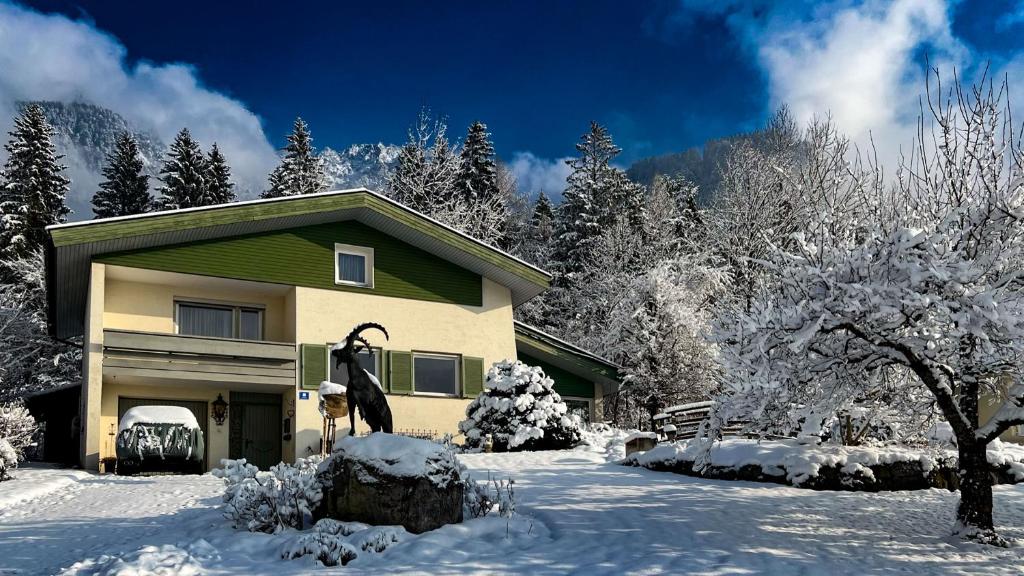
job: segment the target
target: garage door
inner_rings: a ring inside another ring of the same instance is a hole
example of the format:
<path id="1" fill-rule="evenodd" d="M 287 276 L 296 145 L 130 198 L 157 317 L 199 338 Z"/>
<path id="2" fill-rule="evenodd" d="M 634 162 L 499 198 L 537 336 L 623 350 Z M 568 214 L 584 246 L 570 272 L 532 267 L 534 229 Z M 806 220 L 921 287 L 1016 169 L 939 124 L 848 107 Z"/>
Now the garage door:
<path id="1" fill-rule="evenodd" d="M 119 397 L 118 408 L 118 420 L 120 420 L 127 410 L 139 406 L 177 406 L 189 409 L 195 416 L 200 426 L 206 448 L 204 455 L 204 470 L 207 468 L 206 463 L 209 451 L 210 441 L 207 431 L 208 419 L 208 402 L 203 400 L 193 401 L 137 398 L 133 398 Z"/>

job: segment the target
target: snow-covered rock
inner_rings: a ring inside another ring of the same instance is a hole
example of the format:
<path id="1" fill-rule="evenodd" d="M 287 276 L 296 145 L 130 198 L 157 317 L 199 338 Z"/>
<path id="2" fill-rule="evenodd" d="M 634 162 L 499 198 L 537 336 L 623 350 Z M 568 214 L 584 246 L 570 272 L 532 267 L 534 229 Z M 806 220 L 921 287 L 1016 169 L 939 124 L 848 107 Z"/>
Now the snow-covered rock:
<path id="1" fill-rule="evenodd" d="M 460 468 L 451 449 L 431 441 L 377 432 L 365 437 L 345 436 L 335 444 L 335 451 L 320 467 L 320 480 L 325 489 L 325 506 L 320 513 L 339 520 L 363 522 L 376 525 L 401 525 L 411 532 L 419 533 L 445 525 L 462 521 L 464 488 Z"/>

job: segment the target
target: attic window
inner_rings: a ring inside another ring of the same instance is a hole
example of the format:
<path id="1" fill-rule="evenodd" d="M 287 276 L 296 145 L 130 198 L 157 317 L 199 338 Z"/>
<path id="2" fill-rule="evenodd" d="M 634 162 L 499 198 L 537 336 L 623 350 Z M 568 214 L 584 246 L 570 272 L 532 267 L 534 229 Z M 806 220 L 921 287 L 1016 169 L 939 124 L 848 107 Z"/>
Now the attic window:
<path id="1" fill-rule="evenodd" d="M 367 287 L 373 288 L 373 270 L 374 252 L 372 248 L 341 244 L 335 244 L 335 284 Z"/>

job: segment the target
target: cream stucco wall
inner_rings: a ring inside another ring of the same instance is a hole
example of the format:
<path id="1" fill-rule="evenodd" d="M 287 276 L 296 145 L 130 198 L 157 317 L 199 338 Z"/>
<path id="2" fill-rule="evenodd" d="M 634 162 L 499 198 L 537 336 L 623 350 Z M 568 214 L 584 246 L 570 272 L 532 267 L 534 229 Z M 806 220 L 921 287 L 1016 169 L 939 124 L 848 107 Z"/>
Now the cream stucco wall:
<path id="1" fill-rule="evenodd" d="M 214 301 L 235 304 L 265 305 L 264 322 L 264 341 L 292 341 L 286 311 L 286 298 L 249 289 L 241 281 L 233 287 L 178 286 L 109 279 L 106 283 L 103 324 L 108 328 L 164 333 L 174 333 L 174 300 Z"/>
<path id="2" fill-rule="evenodd" d="M 297 342 L 321 344 L 336 341 L 345 336 L 352 327 L 363 322 L 374 321 L 386 327 L 390 335 L 389 342 L 378 331 L 367 331 L 365 335 L 373 345 L 393 350 L 450 353 L 483 358 L 485 367 L 503 359 L 516 357 L 511 296 L 508 288 L 484 279 L 482 306 L 466 306 L 299 287 L 295 289 L 295 330 Z M 396 430 L 433 430 L 440 434 L 457 432 L 457 425 L 464 417 L 469 399 L 398 395 L 388 394 Z M 316 391 L 310 391 L 309 400 L 296 400 L 296 456 L 304 456 L 319 448 L 321 432 L 321 418 L 317 410 L 318 398 Z M 365 424 L 357 419 L 357 431 L 365 431 Z M 340 434 L 347 423 L 338 422 Z"/>
<path id="3" fill-rule="evenodd" d="M 105 296 L 105 264 L 92 263 L 90 269 L 89 291 L 88 289 L 83 345 L 83 378 L 80 413 L 81 463 L 84 468 L 96 470 L 99 466 L 101 443 L 100 411 L 102 395 L 103 319 Z"/>
<path id="4" fill-rule="evenodd" d="M 87 349 L 85 370 L 83 462 L 95 469 L 101 457 L 112 455 L 108 432 L 117 421 L 117 400 L 119 396 L 212 401 L 220 393 L 229 398 L 229 389 L 222 385 L 134 382 L 127 384 L 102 375 L 102 341 L 104 328 L 174 333 L 174 299 L 193 299 L 265 305 L 265 339 L 278 341 L 322 344 L 337 341 L 358 323 L 372 321 L 386 326 L 392 339 L 385 342 L 382 334 L 370 330 L 364 335 L 376 346 L 392 350 L 449 353 L 484 358 L 485 368 L 500 360 L 516 357 L 511 296 L 509 289 L 484 278 L 482 306 L 468 306 L 301 287 L 261 290 L 250 283 L 219 279 L 210 287 L 196 280 L 182 283 L 151 283 L 104 274 L 104 264 L 93 264 L 87 323 Z M 470 399 L 388 394 L 396 430 L 425 430 L 456 434 L 458 422 L 462 420 Z M 319 451 L 322 424 L 316 391 L 300 388 L 301 366 L 297 364 L 295 389 L 283 396 L 282 418 L 289 419 L 281 454 L 287 461 Z M 227 424 L 219 427 L 210 422 L 206 441 L 209 466 L 228 456 Z M 339 435 L 347 430 L 347 422 L 338 421 Z M 365 432 L 365 424 L 357 419 L 357 431 Z M 309 399 L 299 399 L 300 392 L 309 392 Z"/>

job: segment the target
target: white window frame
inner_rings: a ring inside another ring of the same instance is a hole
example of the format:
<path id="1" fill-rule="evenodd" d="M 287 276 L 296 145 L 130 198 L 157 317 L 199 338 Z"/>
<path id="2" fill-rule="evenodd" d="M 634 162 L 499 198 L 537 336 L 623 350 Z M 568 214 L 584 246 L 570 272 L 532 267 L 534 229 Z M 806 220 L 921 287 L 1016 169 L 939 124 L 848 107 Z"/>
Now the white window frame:
<path id="1" fill-rule="evenodd" d="M 462 356 L 458 354 L 454 354 L 433 352 L 422 352 L 412 351 L 412 383 L 413 395 L 444 398 L 458 398 L 462 396 L 463 385 L 462 362 Z M 415 366 L 417 357 L 452 359 L 455 363 L 455 371 L 456 377 L 454 393 L 422 392 L 416 390 L 416 383 Z"/>
<path id="2" fill-rule="evenodd" d="M 374 284 L 374 248 L 337 243 L 335 243 L 334 254 L 335 285 L 342 285 L 369 288 L 373 288 Z M 367 282 L 361 283 L 340 279 L 340 270 L 338 264 L 338 258 L 339 254 L 344 254 L 363 257 L 365 269 L 364 274 Z"/>
<path id="3" fill-rule="evenodd" d="M 181 334 L 179 321 L 181 305 L 200 307 L 227 309 L 232 310 L 232 337 L 226 339 L 241 340 L 239 337 L 241 328 L 240 321 L 240 314 L 242 310 L 253 310 L 259 312 L 259 333 L 260 337 L 258 341 L 266 341 L 266 305 L 260 304 L 231 302 L 200 298 L 176 297 L 172 300 L 174 304 L 174 333 L 179 335 L 192 336 Z M 209 336 L 196 336 L 204 338 L 218 338 Z"/>

